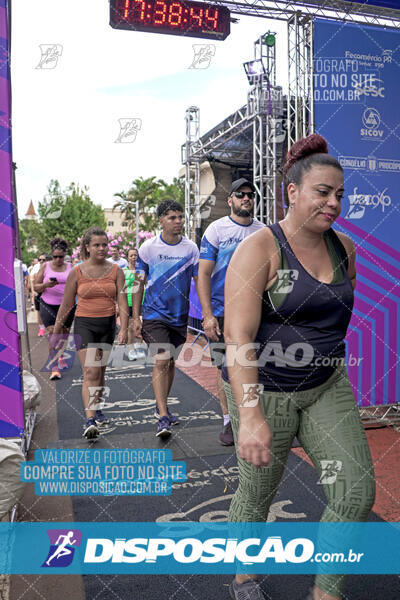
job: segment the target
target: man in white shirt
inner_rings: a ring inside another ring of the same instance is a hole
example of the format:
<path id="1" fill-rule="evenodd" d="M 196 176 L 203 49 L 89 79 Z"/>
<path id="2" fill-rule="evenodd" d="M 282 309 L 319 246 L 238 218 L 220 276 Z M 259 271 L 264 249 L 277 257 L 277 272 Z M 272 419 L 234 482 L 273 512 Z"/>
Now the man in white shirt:
<path id="1" fill-rule="evenodd" d="M 114 244 L 111 248 L 111 257 L 107 259 L 114 264 L 117 264 L 120 268 L 124 268 L 128 266 L 128 264 L 127 260 L 119 256 L 119 246 Z"/>

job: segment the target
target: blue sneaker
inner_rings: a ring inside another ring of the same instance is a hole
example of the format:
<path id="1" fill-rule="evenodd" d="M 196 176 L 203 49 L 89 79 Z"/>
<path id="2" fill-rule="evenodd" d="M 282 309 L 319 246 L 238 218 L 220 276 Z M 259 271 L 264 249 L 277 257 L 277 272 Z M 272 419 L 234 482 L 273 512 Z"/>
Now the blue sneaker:
<path id="1" fill-rule="evenodd" d="M 156 436 L 158 437 L 165 438 L 170 436 L 171 434 L 171 429 L 170 422 L 168 417 L 161 417 L 158 422 L 158 424 Z"/>
<path id="2" fill-rule="evenodd" d="M 173 425 L 179 424 L 179 418 L 176 416 L 171 414 L 168 408 L 167 407 L 167 412 L 170 424 L 170 425 L 174 426 Z M 160 415 L 157 406 L 156 407 L 154 413 L 154 417 L 159 420 L 160 419 Z"/>
<path id="3" fill-rule="evenodd" d="M 97 427 L 96 422 L 94 417 L 91 417 L 86 421 L 85 428 L 82 436 L 87 438 L 87 440 L 91 440 L 97 438 L 99 435 L 99 431 Z"/>
<path id="4" fill-rule="evenodd" d="M 95 421 L 98 426 L 101 426 L 106 424 L 110 422 L 109 421 L 106 416 L 105 416 L 101 410 L 96 410 L 96 414 Z"/>

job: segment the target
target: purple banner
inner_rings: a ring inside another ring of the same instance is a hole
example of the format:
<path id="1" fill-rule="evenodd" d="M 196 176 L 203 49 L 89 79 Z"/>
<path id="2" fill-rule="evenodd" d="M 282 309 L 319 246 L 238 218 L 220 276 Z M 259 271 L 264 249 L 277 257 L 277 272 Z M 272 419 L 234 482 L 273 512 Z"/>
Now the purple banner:
<path id="1" fill-rule="evenodd" d="M 0 0 L 0 230 L 1 238 L 0 269 L 0 437 L 18 437 L 24 433 L 24 418 L 20 366 L 20 352 L 15 311 L 16 307 L 14 274 L 13 273 L 14 251 L 14 229 L 15 223 L 12 184 L 12 156 L 11 133 L 11 90 L 10 85 L 8 21 L 7 0 Z"/>

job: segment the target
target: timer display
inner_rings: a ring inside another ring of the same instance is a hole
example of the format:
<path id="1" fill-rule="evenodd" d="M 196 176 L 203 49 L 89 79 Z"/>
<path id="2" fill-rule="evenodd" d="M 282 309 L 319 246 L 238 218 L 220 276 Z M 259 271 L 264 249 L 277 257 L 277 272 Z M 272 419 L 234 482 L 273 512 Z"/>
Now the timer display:
<path id="1" fill-rule="evenodd" d="M 110 24 L 113 28 L 157 33 L 161 33 L 219 40 L 223 40 L 230 34 L 230 12 L 227 7 L 189 0 L 110 0 Z"/>

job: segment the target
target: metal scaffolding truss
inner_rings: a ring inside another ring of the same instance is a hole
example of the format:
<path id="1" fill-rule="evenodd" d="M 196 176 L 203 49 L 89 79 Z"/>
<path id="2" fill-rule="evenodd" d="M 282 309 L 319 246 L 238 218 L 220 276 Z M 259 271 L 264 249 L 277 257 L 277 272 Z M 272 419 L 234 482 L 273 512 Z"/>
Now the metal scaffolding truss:
<path id="1" fill-rule="evenodd" d="M 286 21 L 297 13 L 301 13 L 305 16 L 326 18 L 341 21 L 398 28 L 400 24 L 400 9 L 388 8 L 373 6 L 364 2 L 350 2 L 346 0 L 256 0 L 237 2 L 233 0 L 216 0 L 216 3 L 228 7 L 232 13 L 251 16 L 255 16 Z"/>
<path id="2" fill-rule="evenodd" d="M 288 80 L 287 113 L 288 147 L 298 140 L 314 132 L 313 74 L 313 21 L 311 17 L 297 13 L 288 20 Z"/>
<path id="3" fill-rule="evenodd" d="M 192 149 L 198 141 L 200 136 L 200 116 L 198 107 L 192 106 L 186 110 L 185 118 L 186 130 L 186 142 L 182 149 L 182 163 L 185 164 L 185 224 L 186 232 L 189 237 L 193 228 L 198 231 L 201 226 L 200 211 L 200 160 L 194 160 L 192 157 Z"/>
<path id="4" fill-rule="evenodd" d="M 284 125 L 284 113 L 282 89 L 276 86 L 276 74 L 275 43 L 269 46 L 264 43 L 264 35 L 254 43 L 254 60 L 262 63 L 264 73 L 250 76 L 249 80 L 251 84 L 247 105 L 241 108 L 203 136 L 199 137 L 199 109 L 191 106 L 186 112 L 186 142 L 182 149 L 182 161 L 185 165 L 186 178 L 185 191 L 186 226 L 188 235 L 191 235 L 192 227 L 199 221 L 200 203 L 200 162 L 207 160 L 217 160 L 238 167 L 246 167 L 253 172 L 253 182 L 257 191 L 257 200 L 255 206 L 255 216 L 263 222 L 270 223 L 276 219 L 276 195 L 277 147 L 279 146 L 279 155 L 283 154 L 283 142 L 285 138 Z"/>
<path id="5" fill-rule="evenodd" d="M 214 157 L 223 160 L 230 161 L 233 154 L 238 161 L 242 158 L 243 162 L 249 162 L 247 153 L 240 144 L 228 143 L 242 135 L 250 129 L 252 124 L 248 117 L 247 110 L 247 104 L 227 118 L 200 138 L 194 140 L 190 147 L 190 157 L 192 161 L 202 160 L 206 160 L 209 154 L 212 153 Z"/>

